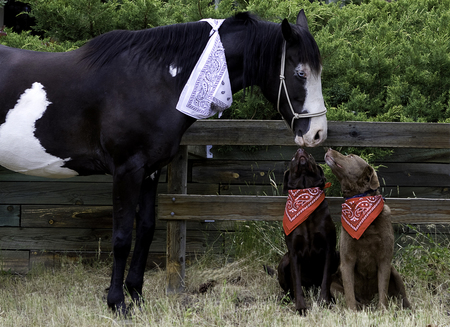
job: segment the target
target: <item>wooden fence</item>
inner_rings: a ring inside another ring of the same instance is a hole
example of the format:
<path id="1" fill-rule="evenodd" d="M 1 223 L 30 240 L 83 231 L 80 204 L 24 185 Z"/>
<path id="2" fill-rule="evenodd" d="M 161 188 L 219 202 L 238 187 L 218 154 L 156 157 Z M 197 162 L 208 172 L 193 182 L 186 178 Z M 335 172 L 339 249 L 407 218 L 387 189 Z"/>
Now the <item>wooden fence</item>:
<path id="1" fill-rule="evenodd" d="M 187 145 L 253 145 L 293 146 L 293 137 L 282 121 L 230 121 L 209 120 L 196 122 L 183 138 L 180 152 L 170 166 L 168 174 L 168 194 L 159 195 L 158 215 L 159 219 L 168 221 L 167 238 L 167 293 L 174 293 L 182 291 L 184 287 L 186 240 L 186 222 L 193 220 L 199 221 L 236 220 L 270 220 L 281 221 L 286 198 L 282 196 L 205 195 L 187 195 L 188 167 L 188 152 Z M 381 179 L 392 179 L 386 186 L 391 187 L 402 185 L 427 188 L 424 194 L 435 194 L 428 188 L 439 188 L 443 197 L 448 197 L 448 188 L 450 184 L 450 157 L 448 149 L 450 148 L 450 124 L 387 123 L 365 122 L 329 122 L 328 138 L 324 146 L 380 147 L 401 148 L 409 149 L 409 156 L 426 162 L 405 162 L 389 164 L 390 170 L 380 171 L 379 175 Z M 450 223 L 450 198 L 390 198 L 389 202 L 394 222 L 413 223 Z M 339 209 L 343 199 L 329 198 L 331 212 L 336 220 L 339 215 Z M 220 172 L 231 180 L 240 178 L 239 174 L 225 169 Z M 288 161 L 296 149 L 291 149 L 290 156 L 283 158 Z"/>
<path id="2" fill-rule="evenodd" d="M 220 221 L 218 217 L 247 219 L 252 217 L 240 210 L 233 214 L 228 211 L 238 203 L 233 197 L 233 206 L 226 206 L 223 201 L 231 195 L 254 195 L 273 194 L 268 176 L 269 172 L 280 184 L 285 169 L 297 147 L 293 142 L 293 136 L 282 121 L 244 121 L 208 120 L 196 122 L 184 136 L 180 154 L 168 170 L 163 172 L 158 190 L 160 194 L 189 193 L 190 200 L 177 196 L 174 205 L 171 196 L 160 196 L 159 217 L 182 218 L 180 208 L 187 208 L 189 216 L 181 224 L 174 220 L 169 223 L 169 234 L 185 225 L 188 232 L 184 236 L 186 257 L 175 256 L 177 262 L 189 260 L 190 256 L 212 248 L 213 253 L 223 253 L 228 247 L 225 230 L 232 230 L 234 223 Z M 65 180 L 54 180 L 27 176 L 0 169 L 0 258 L 1 268 L 18 272 L 25 272 L 35 264 L 52 265 L 58 263 L 61 257 L 86 258 L 108 257 L 111 253 L 112 208 L 111 203 L 112 180 L 110 176 L 75 177 Z M 395 148 L 395 155 L 382 160 L 386 168 L 380 168 L 380 174 L 385 182 L 385 193 L 391 193 L 397 197 L 416 195 L 433 201 L 434 214 L 426 213 L 422 218 L 419 206 L 429 206 L 429 202 L 405 202 L 401 209 L 405 216 L 412 213 L 407 222 L 430 222 L 429 217 L 435 217 L 436 222 L 448 222 L 449 197 L 450 124 L 397 124 L 338 122 L 330 122 L 327 146 L 383 146 Z M 150 256 L 150 265 L 166 266 L 167 239 L 171 242 L 169 253 L 181 246 L 176 237 L 167 237 L 167 221 L 158 219 Z M 262 213 L 272 212 L 271 219 L 281 219 L 284 199 L 267 197 L 269 208 Z M 216 213 L 210 211 L 210 216 L 215 222 L 205 222 L 207 212 L 201 195 L 208 196 L 209 209 L 216 208 Z M 259 149 L 252 152 L 241 151 L 238 145 L 258 145 Z M 318 160 L 323 158 L 324 149 L 319 148 L 310 150 Z M 168 268 L 176 277 L 181 266 L 169 264 Z M 208 157 L 205 145 L 212 145 L 213 159 Z M 339 199 L 330 208 L 337 214 Z M 221 194 L 216 205 L 211 201 Z M 196 210 L 186 207 L 187 203 L 191 206 L 197 206 Z"/>

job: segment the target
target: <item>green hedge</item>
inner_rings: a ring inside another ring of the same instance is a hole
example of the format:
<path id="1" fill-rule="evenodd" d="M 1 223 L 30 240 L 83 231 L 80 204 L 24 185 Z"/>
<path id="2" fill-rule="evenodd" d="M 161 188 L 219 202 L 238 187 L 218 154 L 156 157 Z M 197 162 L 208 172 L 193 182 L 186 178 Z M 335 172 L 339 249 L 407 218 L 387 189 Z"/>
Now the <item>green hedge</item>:
<path id="1" fill-rule="evenodd" d="M 0 39 L 0 43 L 42 51 L 64 51 L 78 47 L 88 39 L 112 29 L 139 29 L 174 23 L 198 20 L 206 17 L 225 18 L 239 11 L 249 10 L 268 20 L 279 22 L 286 16 L 293 23 L 300 8 L 305 8 L 311 30 L 321 50 L 324 65 L 322 78 L 324 99 L 329 110 L 328 116 L 329 120 L 358 120 L 450 122 L 450 50 L 450 0 L 401 0 L 389 2 L 382 0 L 363 1 L 359 4 L 324 4 L 307 0 L 222 0 L 216 9 L 210 0 L 189 1 L 185 0 L 28 0 L 37 23 L 36 30 L 44 33 L 47 38 L 43 41 L 27 34 L 18 36 L 11 33 Z M 253 95 L 245 99 L 240 95 L 236 95 L 233 109 L 225 112 L 224 117 L 274 119 L 277 115 L 256 89 Z"/>

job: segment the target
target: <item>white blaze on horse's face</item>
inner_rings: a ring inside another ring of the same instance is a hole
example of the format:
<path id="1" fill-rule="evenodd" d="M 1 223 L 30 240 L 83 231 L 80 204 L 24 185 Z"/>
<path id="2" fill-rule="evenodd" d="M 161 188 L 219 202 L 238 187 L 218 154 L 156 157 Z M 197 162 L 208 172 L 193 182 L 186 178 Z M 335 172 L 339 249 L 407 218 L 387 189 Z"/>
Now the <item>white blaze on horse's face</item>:
<path id="1" fill-rule="evenodd" d="M 63 167 L 64 163 L 70 159 L 62 159 L 49 154 L 43 147 L 40 142 L 35 136 L 35 122 L 41 118 L 50 103 L 47 99 L 47 96 L 42 84 L 35 82 L 30 89 L 27 89 L 21 96 L 14 108 L 8 111 L 5 122 L 0 127 L 0 165 L 13 171 L 29 175 L 47 177 L 61 178 L 72 177 L 79 174 L 76 171 Z"/>
<path id="2" fill-rule="evenodd" d="M 305 101 L 303 107 L 303 112 L 314 113 L 324 112 L 326 109 L 322 93 L 321 78 L 321 72 L 318 74 L 313 74 L 308 64 L 299 64 L 295 69 L 295 74 L 306 79 L 305 85 L 306 95 Z M 301 136 L 297 135 L 295 139 L 296 144 L 303 147 L 315 147 L 324 141 L 327 137 L 327 122 L 326 115 L 324 114 L 317 117 L 310 118 L 310 124 L 308 132 Z"/>

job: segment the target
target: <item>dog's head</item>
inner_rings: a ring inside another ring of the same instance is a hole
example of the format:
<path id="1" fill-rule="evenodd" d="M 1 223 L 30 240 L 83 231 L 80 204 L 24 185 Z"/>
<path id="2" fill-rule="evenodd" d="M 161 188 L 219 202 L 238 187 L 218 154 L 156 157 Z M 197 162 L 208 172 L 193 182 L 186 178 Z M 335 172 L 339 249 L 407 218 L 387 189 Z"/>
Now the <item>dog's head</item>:
<path id="1" fill-rule="evenodd" d="M 380 185 L 376 172 L 369 164 L 357 155 L 351 154 L 346 156 L 334 150 L 330 149 L 325 153 L 325 161 L 339 181 L 341 185 L 341 189 L 344 197 L 350 197 L 370 191 L 373 191 L 378 189 Z"/>
<path id="2" fill-rule="evenodd" d="M 308 154 L 303 148 L 299 148 L 291 160 L 289 170 L 286 171 L 284 175 L 284 184 L 283 191 L 286 192 L 292 189 L 302 189 L 316 187 L 324 187 L 326 180 L 323 171 L 321 167 L 317 165 L 312 155 Z"/>

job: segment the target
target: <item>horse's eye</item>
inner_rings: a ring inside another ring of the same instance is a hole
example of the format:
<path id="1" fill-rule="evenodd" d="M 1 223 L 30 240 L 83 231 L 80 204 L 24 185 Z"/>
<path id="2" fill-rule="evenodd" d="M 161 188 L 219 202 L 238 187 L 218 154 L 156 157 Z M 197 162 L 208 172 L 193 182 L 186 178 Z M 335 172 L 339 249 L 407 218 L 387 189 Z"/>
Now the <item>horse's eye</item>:
<path id="1" fill-rule="evenodd" d="M 297 76 L 301 78 L 306 78 L 306 74 L 302 69 L 301 71 L 297 71 Z"/>

